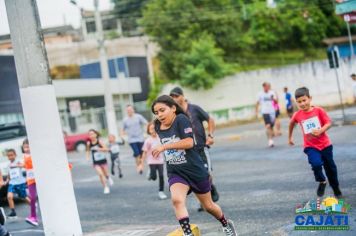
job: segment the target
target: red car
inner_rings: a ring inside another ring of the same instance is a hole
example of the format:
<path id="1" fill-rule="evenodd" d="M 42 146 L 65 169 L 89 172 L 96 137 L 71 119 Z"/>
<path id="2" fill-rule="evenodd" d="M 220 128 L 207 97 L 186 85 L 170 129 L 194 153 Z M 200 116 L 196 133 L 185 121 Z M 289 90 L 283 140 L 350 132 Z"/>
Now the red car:
<path id="1" fill-rule="evenodd" d="M 86 144 L 89 139 L 89 135 L 87 133 L 81 134 L 77 134 L 69 135 L 65 132 L 63 132 L 64 136 L 65 143 L 67 151 L 71 151 L 84 152 L 86 149 Z"/>

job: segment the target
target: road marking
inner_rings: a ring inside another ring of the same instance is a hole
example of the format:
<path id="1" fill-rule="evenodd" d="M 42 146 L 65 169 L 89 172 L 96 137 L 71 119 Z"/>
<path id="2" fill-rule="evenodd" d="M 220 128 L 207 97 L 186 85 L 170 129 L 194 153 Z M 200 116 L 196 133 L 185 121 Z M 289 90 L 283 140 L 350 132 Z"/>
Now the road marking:
<path id="1" fill-rule="evenodd" d="M 99 233 L 94 233 L 86 234 L 86 236 L 148 236 L 153 235 L 153 234 L 158 232 L 159 230 L 160 229 L 151 230 L 145 229 L 141 229 L 143 230 L 117 230 L 105 232 Z"/>
<path id="2" fill-rule="evenodd" d="M 22 230 L 11 230 L 11 234 L 18 233 L 34 232 L 44 232 L 44 230 L 36 229 L 26 229 Z"/>

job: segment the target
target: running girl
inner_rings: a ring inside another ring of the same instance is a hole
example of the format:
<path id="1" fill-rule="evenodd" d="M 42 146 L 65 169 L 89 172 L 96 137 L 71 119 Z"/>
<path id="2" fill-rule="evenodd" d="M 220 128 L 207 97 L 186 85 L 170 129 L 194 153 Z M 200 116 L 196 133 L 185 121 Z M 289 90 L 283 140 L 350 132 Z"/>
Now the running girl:
<path id="1" fill-rule="evenodd" d="M 33 169 L 32 158 L 30 153 L 30 149 L 28 139 L 24 139 L 22 146 L 22 150 L 24 154 L 24 167 L 26 171 L 26 179 L 29 193 L 30 203 L 30 216 L 26 218 L 26 222 L 34 226 L 38 226 L 38 221 L 36 211 L 37 194 L 35 178 Z"/>
<path id="2" fill-rule="evenodd" d="M 90 139 L 87 143 L 87 148 L 86 157 L 89 162 L 90 155 L 92 157 L 93 165 L 93 166 L 97 173 L 99 177 L 100 181 L 104 188 L 104 194 L 108 194 L 110 193 L 110 189 L 108 185 L 113 185 L 113 181 L 110 177 L 108 171 L 107 158 L 106 160 L 107 153 L 109 150 L 105 144 L 100 140 L 99 139 L 100 135 L 99 132 L 93 129 L 90 129 L 88 133 Z"/>
<path id="3" fill-rule="evenodd" d="M 190 228 L 189 217 L 187 209 L 185 204 L 187 195 L 193 191 L 205 210 L 222 223 L 224 233 L 228 236 L 237 236 L 233 221 L 226 219 L 221 209 L 217 204 L 213 202 L 210 194 L 211 188 L 211 184 L 209 180 L 209 175 L 201 158 L 194 148 L 194 143 L 192 127 L 188 117 L 185 114 L 182 109 L 170 96 L 162 95 L 153 102 L 151 109 L 156 116 L 155 125 L 155 129 L 161 141 L 162 145 L 155 147 L 152 153 L 154 157 L 158 157 L 160 153 L 164 152 L 167 164 L 168 180 L 171 193 L 171 197 L 176 216 L 183 231 L 185 236 L 193 236 L 192 232 Z"/>
<path id="4" fill-rule="evenodd" d="M 164 159 L 163 154 L 159 154 L 156 158 L 153 157 L 152 152 L 154 148 L 160 145 L 160 141 L 158 136 L 154 129 L 154 125 L 153 123 L 149 123 L 147 127 L 147 131 L 148 135 L 150 135 L 145 141 L 142 150 L 143 151 L 142 158 L 144 160 L 146 159 L 148 165 L 150 169 L 149 174 L 150 172 L 149 179 L 150 180 L 154 180 L 154 182 L 157 178 L 157 173 L 158 171 L 159 183 L 159 188 L 158 197 L 162 200 L 167 198 L 167 197 L 164 192 L 164 176 L 163 172 L 164 166 Z"/>

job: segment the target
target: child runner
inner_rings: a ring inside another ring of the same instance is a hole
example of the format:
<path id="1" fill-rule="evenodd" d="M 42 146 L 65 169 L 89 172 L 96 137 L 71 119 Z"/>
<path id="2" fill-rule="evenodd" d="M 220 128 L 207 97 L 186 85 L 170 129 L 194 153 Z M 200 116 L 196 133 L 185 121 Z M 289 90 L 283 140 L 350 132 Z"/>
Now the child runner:
<path id="1" fill-rule="evenodd" d="M 124 144 L 123 142 L 119 143 L 120 142 L 116 142 L 116 137 L 113 135 L 109 135 L 108 140 L 109 138 L 109 145 L 108 145 L 110 152 L 109 150 L 111 161 L 111 173 L 114 177 L 115 175 L 115 164 L 118 168 L 118 174 L 119 178 L 122 178 L 123 176 L 121 168 L 121 164 L 119 156 L 120 148 L 119 144 L 120 145 Z"/>
<path id="2" fill-rule="evenodd" d="M 88 133 L 89 133 L 89 139 L 90 139 L 87 143 L 87 148 L 86 157 L 89 162 L 90 155 L 92 157 L 93 165 L 95 169 L 104 188 L 104 194 L 108 194 L 110 193 L 110 189 L 107 183 L 112 186 L 113 185 L 113 181 L 109 175 L 108 173 L 108 169 L 106 155 L 109 150 L 105 144 L 100 140 L 99 139 L 100 135 L 99 132 L 93 129 L 90 129 Z"/>
<path id="3" fill-rule="evenodd" d="M 164 95 L 157 98 L 153 103 L 151 109 L 156 116 L 155 125 L 155 130 L 160 138 L 162 145 L 155 147 L 152 153 L 154 157 L 158 157 L 160 153 L 164 152 L 167 164 L 168 180 L 170 188 L 172 201 L 176 216 L 181 226 L 185 236 L 193 236 L 192 232 L 190 228 L 189 217 L 187 209 L 185 205 L 187 195 L 191 192 L 194 192 L 205 210 L 221 222 L 224 231 L 227 236 L 236 236 L 236 231 L 232 221 L 226 219 L 221 209 L 217 204 L 213 202 L 210 194 L 211 188 L 211 184 L 209 180 L 209 174 L 202 160 L 197 152 L 194 148 L 194 143 L 192 125 L 180 106 L 169 96 Z"/>
<path id="4" fill-rule="evenodd" d="M 6 153 L 8 158 L 10 162 L 8 168 L 8 175 L 6 180 L 9 184 L 8 188 L 8 192 L 7 196 L 8 202 L 10 208 L 10 212 L 8 216 L 10 218 L 17 218 L 16 211 L 15 212 L 14 193 L 15 193 L 19 196 L 17 197 L 24 199 L 29 204 L 30 204 L 30 200 L 27 195 L 26 190 L 26 178 L 23 176 L 22 169 L 23 164 L 20 161 L 16 160 L 16 151 L 13 149 L 8 149 Z"/>
<path id="5" fill-rule="evenodd" d="M 26 171 L 26 179 L 29 193 L 30 201 L 30 216 L 26 218 L 26 222 L 34 226 L 38 226 L 39 225 L 36 212 L 36 208 L 37 194 L 36 185 L 33 168 L 32 159 L 32 158 L 30 154 L 30 149 L 29 144 L 27 139 L 26 138 L 23 142 L 22 148 L 24 155 L 24 167 Z"/>
<path id="6" fill-rule="evenodd" d="M 309 164 L 310 164 L 314 173 L 315 179 L 319 184 L 317 191 L 317 195 L 321 198 L 324 194 L 327 183 L 323 172 L 323 167 L 331 187 L 332 187 L 335 197 L 340 198 L 342 194 L 339 188 L 339 185 L 337 173 L 337 167 L 333 159 L 333 147 L 329 138 L 326 132 L 331 126 L 331 121 L 326 112 L 321 107 L 311 106 L 311 98 L 309 91 L 306 87 L 296 89 L 295 93 L 295 97 L 299 110 L 293 116 L 290 121 L 289 128 L 289 144 L 294 145 L 292 134 L 296 123 L 300 124 L 304 137 L 304 152 L 308 157 Z"/>
<path id="7" fill-rule="evenodd" d="M 157 178 L 157 173 L 158 171 L 159 181 L 159 190 L 158 195 L 161 200 L 166 199 L 167 199 L 167 197 L 164 192 L 164 176 L 163 172 L 164 164 L 164 159 L 163 154 L 161 154 L 157 157 L 155 159 L 152 155 L 152 150 L 153 152 L 154 148 L 160 145 L 160 141 L 158 136 L 156 132 L 155 133 L 154 125 L 153 123 L 149 123 L 147 127 L 147 131 L 148 135 L 150 135 L 145 141 L 142 150 L 143 151 L 142 158 L 144 162 L 145 158 L 149 166 L 150 170 L 149 180 L 151 180 L 155 181 Z"/>
<path id="8" fill-rule="evenodd" d="M 293 101 L 291 93 L 288 92 L 288 88 L 286 87 L 284 87 L 285 99 L 286 110 L 289 117 L 290 118 L 292 117 L 293 113 Z"/>

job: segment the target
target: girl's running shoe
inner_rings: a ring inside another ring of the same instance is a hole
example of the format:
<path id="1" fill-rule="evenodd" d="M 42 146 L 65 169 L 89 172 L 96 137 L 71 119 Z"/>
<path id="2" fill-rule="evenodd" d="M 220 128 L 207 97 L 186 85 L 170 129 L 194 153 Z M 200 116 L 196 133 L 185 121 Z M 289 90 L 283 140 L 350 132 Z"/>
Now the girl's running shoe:
<path id="1" fill-rule="evenodd" d="M 26 220 L 26 222 L 34 226 L 38 226 L 39 224 L 37 219 L 33 217 L 27 217 Z"/>

